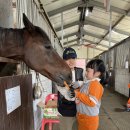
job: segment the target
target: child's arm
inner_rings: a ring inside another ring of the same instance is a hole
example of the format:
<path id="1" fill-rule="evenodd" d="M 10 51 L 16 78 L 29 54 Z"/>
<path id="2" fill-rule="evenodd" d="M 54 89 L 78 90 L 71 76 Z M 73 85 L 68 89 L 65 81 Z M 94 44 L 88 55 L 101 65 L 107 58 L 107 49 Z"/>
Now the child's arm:
<path id="1" fill-rule="evenodd" d="M 89 96 L 84 93 L 76 92 L 75 90 L 76 96 L 81 102 L 82 102 L 87 105 L 91 107 L 94 107 L 95 105 L 95 103 L 91 100 Z"/>
<path id="2" fill-rule="evenodd" d="M 101 86 L 94 83 L 91 83 L 89 88 L 89 92 L 88 96 L 87 94 L 76 91 L 75 90 L 76 97 L 80 99 L 80 101 L 87 105 L 91 107 L 94 107 L 97 103 L 99 99 L 100 101 L 101 95 L 102 97 L 103 90 Z"/>

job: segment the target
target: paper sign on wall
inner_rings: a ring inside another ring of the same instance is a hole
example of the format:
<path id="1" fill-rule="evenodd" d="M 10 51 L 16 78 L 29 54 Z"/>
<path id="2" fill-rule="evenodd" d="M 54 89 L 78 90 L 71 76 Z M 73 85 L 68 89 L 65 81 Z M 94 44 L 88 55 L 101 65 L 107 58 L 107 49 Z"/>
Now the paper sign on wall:
<path id="1" fill-rule="evenodd" d="M 20 90 L 20 86 L 18 86 L 8 89 L 5 90 L 6 103 L 7 109 L 7 114 L 11 113 L 13 111 L 20 106 L 21 106 L 21 97 Z"/>

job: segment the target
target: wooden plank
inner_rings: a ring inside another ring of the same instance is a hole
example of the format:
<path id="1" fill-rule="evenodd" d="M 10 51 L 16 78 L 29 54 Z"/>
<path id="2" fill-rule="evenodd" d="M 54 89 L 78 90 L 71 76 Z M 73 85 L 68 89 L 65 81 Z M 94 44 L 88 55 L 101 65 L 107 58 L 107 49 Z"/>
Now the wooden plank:
<path id="1" fill-rule="evenodd" d="M 0 62 L 5 62 L 14 63 L 18 63 L 20 62 L 12 59 L 11 59 L 3 57 L 0 57 Z"/>
<path id="2" fill-rule="evenodd" d="M 4 77 L 0 78 L 0 103 L 1 107 L 0 112 L 0 130 L 34 130 L 34 125 L 33 110 L 33 106 L 32 89 L 32 76 L 30 75 L 21 75 L 19 76 L 12 76 Z M 19 85 L 20 86 L 21 100 L 21 106 L 20 106 L 9 114 L 7 116 L 5 94 L 5 90 L 8 89 L 12 88 Z"/>

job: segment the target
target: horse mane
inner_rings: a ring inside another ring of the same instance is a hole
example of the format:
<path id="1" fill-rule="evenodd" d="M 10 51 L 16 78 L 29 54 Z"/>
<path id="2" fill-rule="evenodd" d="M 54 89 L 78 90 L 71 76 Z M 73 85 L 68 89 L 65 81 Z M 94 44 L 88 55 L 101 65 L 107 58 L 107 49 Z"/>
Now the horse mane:
<path id="1" fill-rule="evenodd" d="M 8 28 L 10 29 L 0 27 L 0 46 L 3 47 L 5 43 L 6 44 L 14 44 L 12 45 L 19 43 L 18 47 L 19 46 L 23 46 L 23 42 L 24 44 L 23 39 L 24 41 L 23 36 L 23 32 L 24 28 L 22 29 L 18 29 Z M 7 41 L 8 38 L 8 42 L 4 42 Z"/>
<path id="2" fill-rule="evenodd" d="M 4 46 L 4 44 L 12 44 L 14 45 L 18 43 L 20 44 L 16 46 L 24 46 L 24 37 L 23 36 L 25 28 L 20 29 L 16 29 L 10 28 L 9 29 L 0 27 L 0 47 Z M 44 40 L 50 42 L 50 40 L 48 36 L 45 31 L 43 31 L 40 27 L 36 26 L 35 25 L 35 30 L 34 31 L 42 36 Z M 6 41 L 5 40 L 7 41 L 8 38 L 8 42 L 4 42 Z"/>

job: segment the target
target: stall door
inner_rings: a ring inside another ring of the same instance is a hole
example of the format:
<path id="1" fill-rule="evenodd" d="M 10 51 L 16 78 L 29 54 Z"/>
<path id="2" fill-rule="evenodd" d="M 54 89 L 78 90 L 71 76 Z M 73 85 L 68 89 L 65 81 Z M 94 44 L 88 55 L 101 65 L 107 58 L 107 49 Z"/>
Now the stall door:
<path id="1" fill-rule="evenodd" d="M 33 108 L 32 101 L 33 103 L 32 94 L 32 76 L 30 75 L 22 75 L 20 76 L 14 76 L 4 77 L 0 78 L 0 130 L 34 130 L 33 113 Z"/>

